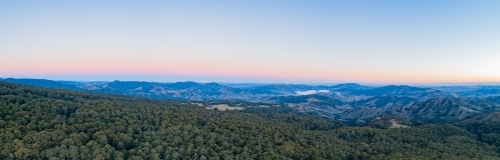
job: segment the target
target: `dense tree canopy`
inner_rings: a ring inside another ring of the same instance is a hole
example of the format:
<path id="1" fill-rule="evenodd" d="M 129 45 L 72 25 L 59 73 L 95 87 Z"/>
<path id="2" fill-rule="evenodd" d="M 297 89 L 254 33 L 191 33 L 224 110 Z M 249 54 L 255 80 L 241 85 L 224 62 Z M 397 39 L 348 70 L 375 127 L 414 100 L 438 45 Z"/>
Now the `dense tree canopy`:
<path id="1" fill-rule="evenodd" d="M 410 128 L 382 129 L 367 127 L 344 127 L 340 122 L 311 115 L 300 114 L 286 107 L 274 106 L 266 108 L 258 107 L 251 107 L 241 111 L 224 111 L 210 110 L 181 101 L 163 101 L 120 96 L 105 95 L 50 89 L 0 82 L 0 159 L 179 159 L 367 159 L 472 159 L 499 159 L 500 148 L 497 143 L 481 141 L 477 134 L 451 125 L 421 125 Z M 487 131 L 494 139 L 498 132 Z"/>

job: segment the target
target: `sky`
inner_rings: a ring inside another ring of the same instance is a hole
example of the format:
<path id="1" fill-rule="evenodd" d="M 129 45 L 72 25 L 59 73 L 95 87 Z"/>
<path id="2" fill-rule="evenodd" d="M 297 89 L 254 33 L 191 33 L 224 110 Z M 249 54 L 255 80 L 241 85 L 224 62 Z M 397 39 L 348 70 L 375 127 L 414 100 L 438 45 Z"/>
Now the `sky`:
<path id="1" fill-rule="evenodd" d="M 500 0 L 467 1 L 457 0 L 429 0 L 407 1 L 396 0 L 362 1 L 353 0 L 301 1 L 297 0 L 249 1 L 93 1 L 20 1 L 0 1 L 0 77 L 95 81 L 120 80 L 157 81 L 165 82 L 180 81 L 216 82 L 301 83 L 342 83 L 346 82 L 369 83 L 469 83 L 500 82 Z"/>

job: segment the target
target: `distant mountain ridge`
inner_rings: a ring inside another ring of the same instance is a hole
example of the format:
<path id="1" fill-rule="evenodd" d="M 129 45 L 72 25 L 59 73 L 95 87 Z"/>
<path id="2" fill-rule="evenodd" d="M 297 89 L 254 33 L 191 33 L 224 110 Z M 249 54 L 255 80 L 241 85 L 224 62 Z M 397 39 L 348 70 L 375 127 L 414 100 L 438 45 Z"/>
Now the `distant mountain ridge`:
<path id="1" fill-rule="evenodd" d="M 390 86 L 385 86 L 371 89 L 367 90 L 358 90 L 353 92 L 353 94 L 362 95 L 374 96 L 379 95 L 392 95 L 408 97 L 413 98 L 428 98 L 438 96 L 443 94 L 441 91 L 429 88 L 425 88 L 413 87 L 405 85 L 388 85 Z"/>
<path id="2" fill-rule="evenodd" d="M 0 79 L 2 81 L 4 81 L 14 83 L 30 85 L 42 87 L 60 89 L 68 89 L 77 90 L 78 88 L 77 86 L 69 85 L 64 84 L 56 81 L 41 79 L 19 79 L 7 78 L 5 79 Z"/>
<path id="3" fill-rule="evenodd" d="M 231 87 L 212 82 L 213 83 L 198 83 L 190 81 L 186 82 L 165 83 L 133 81 L 114 81 L 105 83 L 83 82 L 73 82 L 67 81 L 63 82 L 41 79 L 14 79 L 11 78 L 2 80 L 15 83 L 32 85 L 42 87 L 62 89 L 83 90 L 102 93 L 121 94 L 162 99 L 179 99 L 202 100 L 222 100 L 233 99 L 252 100 L 257 99 L 257 101 L 263 100 L 269 97 L 290 95 L 291 96 L 296 95 L 296 91 L 327 90 L 333 92 L 339 91 L 342 92 L 349 92 L 355 90 L 373 88 L 352 83 L 348 84 L 343 84 L 332 86 L 314 86 L 290 84 L 274 84 L 258 85 L 249 87 L 239 88 Z"/>
<path id="4" fill-rule="evenodd" d="M 125 95 L 157 99 L 168 99 L 202 101 L 221 101 L 234 100 L 250 102 L 282 104 L 299 111 L 313 113 L 333 118 L 367 120 L 384 115 L 388 115 L 411 121 L 427 121 L 450 122 L 458 121 L 470 117 L 500 111 L 500 95 L 497 91 L 498 86 L 489 86 L 469 87 L 468 91 L 466 87 L 443 87 L 425 88 L 402 85 L 393 85 L 377 87 L 365 86 L 354 83 L 348 83 L 329 86 L 321 85 L 317 86 L 297 84 L 234 84 L 241 87 L 231 87 L 231 85 L 222 85 L 218 83 L 199 83 L 190 81 L 184 82 L 167 83 L 135 81 L 90 82 L 56 81 L 41 79 L 19 79 L 7 78 L 0 80 L 9 82 L 49 88 L 73 90 L 97 93 Z M 435 88 L 442 88 L 447 91 L 442 91 Z"/>
<path id="5" fill-rule="evenodd" d="M 494 96 L 500 96 L 500 86 L 490 85 L 479 85 L 475 86 L 446 86 L 432 87 L 435 89 L 450 93 L 455 94 L 459 96 L 470 97 L 480 97 L 482 98 Z"/>

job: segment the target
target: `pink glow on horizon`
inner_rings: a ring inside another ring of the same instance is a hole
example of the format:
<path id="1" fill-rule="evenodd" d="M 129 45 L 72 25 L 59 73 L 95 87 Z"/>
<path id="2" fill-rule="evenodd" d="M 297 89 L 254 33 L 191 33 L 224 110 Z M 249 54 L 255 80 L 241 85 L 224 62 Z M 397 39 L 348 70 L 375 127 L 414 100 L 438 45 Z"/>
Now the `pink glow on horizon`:
<path id="1" fill-rule="evenodd" d="M 230 67 L 222 65 L 201 66 L 183 66 L 167 65 L 163 66 L 157 65 L 128 66 L 125 64 L 108 66 L 94 65 L 90 65 L 83 67 L 75 67 L 77 66 L 66 67 L 56 64 L 50 65 L 37 65 L 25 66 L 21 65 L 14 67 L 15 69 L 0 68 L 0 75 L 9 75 L 26 76 L 27 79 L 31 75 L 132 75 L 155 76 L 197 76 L 220 77 L 255 78 L 264 79 L 276 79 L 291 80 L 312 81 L 355 82 L 382 83 L 448 83 L 471 82 L 500 82 L 500 77 L 484 77 L 479 76 L 471 77 L 455 75 L 442 75 L 436 74 L 431 76 L 428 74 L 414 74 L 400 75 L 396 74 L 388 75 L 378 75 L 367 72 L 338 72 L 327 74 L 329 72 L 320 71 L 312 72 L 305 69 L 297 68 L 273 68 L 265 69 L 265 67 L 256 67 L 252 68 L 238 67 Z"/>
<path id="2" fill-rule="evenodd" d="M 134 56 L 124 56 L 119 59 L 113 59 L 113 57 L 104 55 L 95 59 L 72 57 L 72 55 L 62 55 L 56 59 L 56 58 L 40 61 L 43 57 L 35 55 L 28 58 L 22 63 L 11 61 L 6 61 L 0 69 L 0 77 L 4 78 L 7 76 L 21 76 L 28 78 L 33 75 L 43 76 L 46 75 L 56 75 L 65 76 L 79 75 L 100 76 L 104 75 L 111 76 L 115 75 L 144 76 L 185 76 L 218 77 L 227 77 L 257 79 L 270 79 L 303 81 L 308 82 L 312 81 L 329 82 L 353 82 L 376 83 L 451 83 L 474 82 L 500 82 L 500 76 L 490 76 L 495 74 L 494 70 L 488 71 L 482 74 L 471 71 L 474 75 L 457 71 L 448 73 L 444 73 L 440 71 L 419 71 L 393 70 L 376 68 L 372 70 L 368 70 L 363 68 L 349 68 L 343 69 L 338 66 L 327 67 L 327 65 L 319 66 L 303 66 L 288 62 L 276 63 L 269 62 L 253 64 L 251 60 L 245 61 L 230 61 L 223 59 L 208 59 L 211 57 L 193 59 L 182 57 L 168 59 Z"/>

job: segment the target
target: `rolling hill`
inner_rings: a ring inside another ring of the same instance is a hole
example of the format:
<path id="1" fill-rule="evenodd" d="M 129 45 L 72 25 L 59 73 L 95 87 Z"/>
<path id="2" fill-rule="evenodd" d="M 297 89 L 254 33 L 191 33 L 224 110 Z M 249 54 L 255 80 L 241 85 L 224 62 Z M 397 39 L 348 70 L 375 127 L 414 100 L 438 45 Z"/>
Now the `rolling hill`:
<path id="1" fill-rule="evenodd" d="M 377 96 L 363 100 L 357 101 L 350 103 L 350 105 L 355 106 L 364 106 L 370 108 L 380 108 L 387 109 L 395 107 L 405 106 L 410 105 L 418 101 L 418 99 L 411 98 L 407 97 L 400 97 L 392 95 L 380 95 L 382 96 Z"/>

